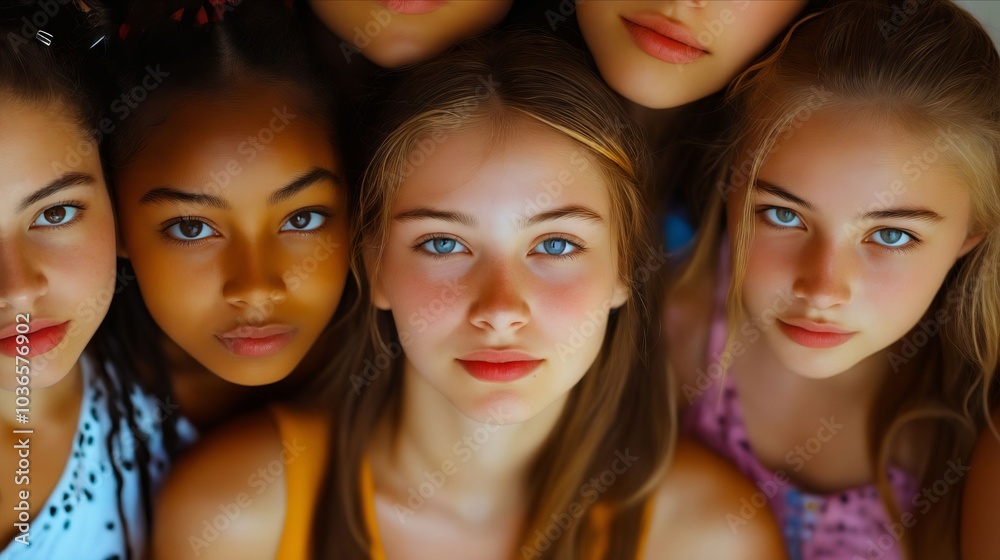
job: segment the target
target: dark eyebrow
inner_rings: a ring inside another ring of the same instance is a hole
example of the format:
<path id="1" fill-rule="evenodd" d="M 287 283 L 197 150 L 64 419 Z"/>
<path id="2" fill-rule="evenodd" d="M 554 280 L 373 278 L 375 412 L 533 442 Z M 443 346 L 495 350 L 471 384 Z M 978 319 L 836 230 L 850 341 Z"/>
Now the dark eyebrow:
<path id="1" fill-rule="evenodd" d="M 888 219 L 909 219 L 936 223 L 944 220 L 944 217 L 930 210 L 919 208 L 897 208 L 882 210 L 865 212 L 860 216 L 860 220 L 873 221 Z"/>
<path id="2" fill-rule="evenodd" d="M 412 221 L 424 219 L 434 219 L 458 223 L 470 227 L 475 227 L 477 223 L 474 217 L 467 214 L 454 212 L 442 211 L 429 208 L 417 208 L 396 215 L 392 218 L 397 221 Z"/>
<path id="3" fill-rule="evenodd" d="M 201 205 L 224 210 L 232 208 L 225 199 L 214 195 L 199 193 L 191 193 L 170 187 L 159 187 L 146 193 L 138 202 L 142 205 L 152 205 L 176 202 Z M 321 168 L 314 169 L 297 178 L 290 183 L 271 194 L 268 199 L 268 205 L 274 205 L 323 180 L 329 180 L 338 185 L 344 184 L 339 176 L 331 171 Z"/>
<path id="4" fill-rule="evenodd" d="M 274 192 L 268 199 L 268 204 L 273 205 L 288 199 L 305 189 L 310 187 L 322 181 L 327 180 L 333 183 L 339 187 L 343 187 L 343 182 L 339 176 L 333 172 L 329 170 L 317 167 L 306 173 L 294 180 L 286 186 Z"/>
<path id="5" fill-rule="evenodd" d="M 756 182 L 756 188 L 764 191 L 772 195 L 807 209 L 811 211 L 815 211 L 815 207 L 808 202 L 796 196 L 784 189 L 778 186 L 759 179 Z"/>
<path id="6" fill-rule="evenodd" d="M 139 201 L 139 205 L 158 205 L 172 203 L 183 203 L 200 205 L 225 210 L 230 209 L 230 205 L 223 198 L 213 195 L 186 192 L 170 187 L 163 186 L 153 189 L 142 196 Z"/>
<path id="7" fill-rule="evenodd" d="M 520 223 L 521 227 L 529 227 L 542 222 L 564 218 L 571 218 L 594 222 L 600 224 L 604 224 L 605 222 L 601 215 L 586 207 L 577 205 L 574 205 L 536 214 L 525 220 Z"/>
<path id="8" fill-rule="evenodd" d="M 19 214 L 34 204 L 52 195 L 69 188 L 80 185 L 92 185 L 96 184 L 96 180 L 92 175 L 84 173 L 67 173 L 62 176 L 54 180 L 46 186 L 31 194 L 26 197 L 18 204 L 16 213 Z"/>

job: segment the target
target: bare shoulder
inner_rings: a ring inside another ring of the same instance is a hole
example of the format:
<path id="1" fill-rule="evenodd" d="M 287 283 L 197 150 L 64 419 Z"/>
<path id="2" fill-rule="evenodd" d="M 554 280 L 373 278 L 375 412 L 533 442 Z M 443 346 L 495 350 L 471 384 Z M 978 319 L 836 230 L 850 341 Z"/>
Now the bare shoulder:
<path id="1" fill-rule="evenodd" d="M 693 558 L 724 558 L 728 560 L 777 560 L 787 558 L 777 524 L 768 507 L 753 510 L 749 516 L 745 510 L 743 500 L 749 503 L 758 489 L 735 468 L 698 443 L 682 439 L 678 444 L 673 465 L 653 497 L 654 505 L 643 560 L 667 560 Z"/>
<path id="2" fill-rule="evenodd" d="M 996 530 L 996 505 L 1000 498 L 1000 442 L 987 425 L 981 433 L 970 463 L 964 470 L 968 471 L 962 506 L 962 518 L 961 534 L 962 558 L 969 560 L 995 559 L 1000 556 L 1000 534 Z M 1000 430 L 1000 409 L 993 416 L 993 424 Z"/>
<path id="3" fill-rule="evenodd" d="M 697 370 L 705 367 L 712 316 L 714 309 L 714 275 L 701 281 L 691 282 L 671 288 L 667 298 L 663 316 L 669 352 L 669 364 L 676 377 L 677 385 L 678 404 L 682 410 L 688 403 L 684 396 L 684 387 L 696 388 Z"/>
<path id="4" fill-rule="evenodd" d="M 240 558 L 249 560 L 275 558 L 282 533 L 285 508 L 285 484 L 281 460 L 283 446 L 280 432 L 271 415 L 262 412 L 233 422 L 209 434 L 185 454 L 173 468 L 159 496 L 154 519 L 153 558 L 165 560 L 197 559 L 206 560 Z"/>

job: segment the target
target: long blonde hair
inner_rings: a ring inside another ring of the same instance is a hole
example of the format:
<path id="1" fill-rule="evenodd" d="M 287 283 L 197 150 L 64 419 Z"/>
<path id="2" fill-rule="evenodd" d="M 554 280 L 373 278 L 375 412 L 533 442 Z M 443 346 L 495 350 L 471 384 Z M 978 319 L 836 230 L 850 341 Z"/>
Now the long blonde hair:
<path id="1" fill-rule="evenodd" d="M 901 505 L 895 502 L 886 470 L 897 434 L 910 422 L 925 421 L 930 430 L 922 456 L 921 489 L 941 479 L 951 460 L 967 459 L 978 431 L 985 423 L 996 392 L 993 385 L 1000 357 L 1000 150 L 1000 58 L 988 35 L 973 17 L 946 0 L 926 0 L 905 13 L 883 2 L 846 2 L 797 23 L 775 51 L 743 73 L 730 88 L 729 99 L 735 123 L 719 159 L 717 185 L 694 255 L 679 282 L 681 286 L 697 280 L 714 262 L 725 225 L 725 200 L 730 193 L 741 198 L 742 229 L 729 232 L 732 245 L 732 276 L 726 305 L 733 333 L 743 316 L 742 290 L 753 233 L 751 193 L 763 163 L 810 116 L 820 110 L 865 111 L 927 136 L 943 129 L 967 144 L 947 155 L 962 174 L 972 198 L 972 230 L 984 239 L 953 266 L 923 320 L 938 323 L 941 333 L 920 338 L 917 324 L 903 340 L 928 340 L 914 355 L 905 356 L 902 374 L 882 387 L 869 425 L 869 448 L 880 494 L 892 521 L 900 519 Z M 960 488 L 952 488 L 921 520 L 916 531 L 908 531 L 902 541 L 911 558 L 940 560 L 958 557 L 957 529 Z"/>
<path id="2" fill-rule="evenodd" d="M 372 157 L 363 181 L 355 264 L 369 278 L 377 276 L 391 218 L 389 213 L 398 188 L 413 165 L 419 165 L 433 139 L 485 121 L 497 132 L 524 122 L 541 123 L 577 142 L 585 158 L 600 171 L 608 184 L 619 274 L 631 292 L 627 303 L 611 314 L 601 351 L 582 381 L 572 390 L 566 408 L 531 470 L 527 518 L 518 550 L 535 558 L 571 560 L 593 545 L 593 533 L 580 528 L 587 515 L 564 515 L 580 506 L 588 512 L 592 504 L 580 504 L 579 493 L 587 480 L 607 469 L 616 452 L 627 450 L 640 458 L 599 499 L 613 510 L 608 558 L 627 558 L 636 556 L 643 499 L 652 491 L 667 466 L 675 436 L 672 401 L 661 358 L 651 358 L 656 343 L 654 278 L 663 259 L 653 250 L 651 221 L 643 204 L 644 158 L 641 139 L 611 92 L 588 68 L 580 54 L 562 42 L 543 34 L 507 33 L 471 40 L 446 56 L 413 70 L 388 103 L 381 127 L 382 140 Z M 324 400 L 335 404 L 330 470 L 314 524 L 313 553 L 320 558 L 333 557 L 358 560 L 368 557 L 369 537 L 364 527 L 357 484 L 362 458 L 376 423 L 386 416 L 397 421 L 401 383 L 398 336 L 389 313 L 372 309 L 365 350 L 337 374 Z M 377 356 L 393 356 L 376 375 L 358 376 Z M 557 519 L 558 538 L 550 538 Z M 538 543 L 538 533 L 545 535 L 544 547 Z"/>

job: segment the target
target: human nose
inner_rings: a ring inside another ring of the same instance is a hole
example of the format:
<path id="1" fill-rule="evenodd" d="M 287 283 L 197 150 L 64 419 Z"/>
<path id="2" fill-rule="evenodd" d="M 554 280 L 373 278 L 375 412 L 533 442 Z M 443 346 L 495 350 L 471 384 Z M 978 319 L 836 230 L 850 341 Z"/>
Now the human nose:
<path id="1" fill-rule="evenodd" d="M 792 287 L 792 292 L 795 297 L 805 300 L 809 306 L 818 309 L 826 309 L 847 303 L 851 297 L 851 279 L 855 273 L 855 257 L 849 248 L 837 247 L 833 241 L 817 239 L 803 248 L 795 280 Z"/>
<path id="2" fill-rule="evenodd" d="M 515 269 L 509 265 L 495 261 L 481 271 L 481 278 L 475 299 L 470 310 L 470 322 L 480 329 L 502 333 L 510 333 L 516 331 L 529 322 L 530 310 L 523 293 L 524 289 L 523 283 L 519 281 Z"/>
<path id="3" fill-rule="evenodd" d="M 30 255 L 20 247 L 16 241 L 6 240 L 0 240 L 0 308 L 8 307 L 18 310 L 30 310 L 34 304 L 36 300 L 47 293 L 47 279 L 41 268 L 37 255 Z"/>
<path id="4" fill-rule="evenodd" d="M 282 277 L 282 271 L 277 264 L 277 259 L 270 257 L 276 253 L 261 244 L 248 240 L 237 240 L 230 245 L 225 256 L 226 264 L 226 274 L 223 289 L 223 296 L 227 303 L 239 307 L 245 307 L 262 311 L 266 317 L 271 306 L 283 302 L 287 297 L 287 287 Z"/>

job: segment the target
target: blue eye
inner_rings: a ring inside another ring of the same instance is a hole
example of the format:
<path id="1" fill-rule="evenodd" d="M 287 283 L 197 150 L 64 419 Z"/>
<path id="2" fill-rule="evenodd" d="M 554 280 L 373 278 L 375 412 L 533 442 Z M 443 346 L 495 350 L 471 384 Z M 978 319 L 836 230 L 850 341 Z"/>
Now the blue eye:
<path id="1" fill-rule="evenodd" d="M 209 237 L 218 236 L 218 233 L 204 222 L 190 219 L 176 222 L 165 230 L 166 235 L 174 239 L 182 241 L 192 241 L 204 239 Z"/>
<path id="2" fill-rule="evenodd" d="M 442 237 L 430 239 L 419 246 L 431 254 L 440 255 L 459 253 L 463 252 L 467 252 L 464 246 L 455 239 Z"/>
<path id="3" fill-rule="evenodd" d="M 913 239 L 911 235 L 899 229 L 886 228 L 876 231 L 872 236 L 873 241 L 878 244 L 889 247 L 902 247 L 906 245 Z"/>
<path id="4" fill-rule="evenodd" d="M 801 220 L 795 212 L 786 208 L 778 207 L 773 207 L 765 210 L 764 214 L 768 221 L 777 226 L 782 227 L 797 227 L 801 225 Z"/>
<path id="5" fill-rule="evenodd" d="M 284 223 L 279 231 L 312 231 L 318 229 L 325 223 L 327 216 L 315 211 L 306 211 L 295 214 Z"/>
<path id="6" fill-rule="evenodd" d="M 66 205 L 58 205 L 46 209 L 42 211 L 32 224 L 32 227 L 53 227 L 68 224 L 73 221 L 76 217 L 80 209 L 78 207 Z"/>
<path id="7" fill-rule="evenodd" d="M 532 251 L 536 253 L 540 253 L 552 256 L 562 256 L 570 254 L 579 249 L 576 245 L 566 239 L 558 238 L 551 238 L 543 241 L 534 247 Z"/>

